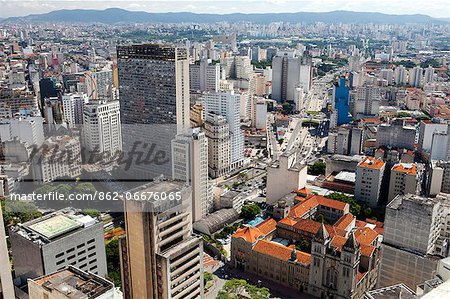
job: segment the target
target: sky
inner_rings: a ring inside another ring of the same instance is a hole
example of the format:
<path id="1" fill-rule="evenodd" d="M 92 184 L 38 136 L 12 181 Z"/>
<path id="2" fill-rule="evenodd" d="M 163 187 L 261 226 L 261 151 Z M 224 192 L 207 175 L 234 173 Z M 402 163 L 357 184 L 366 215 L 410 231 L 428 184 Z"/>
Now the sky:
<path id="1" fill-rule="evenodd" d="M 0 17 L 21 16 L 32 14 L 48 12 L 61 9 L 102 9 L 116 7 L 136 11 L 159 12 L 178 12 L 182 11 L 200 13 L 217 13 L 222 14 L 239 12 L 244 13 L 289 12 L 324 12 L 336 10 L 343 10 L 373 12 L 379 12 L 391 14 L 424 14 L 439 18 L 450 18 L 450 11 L 447 0 L 345 0 L 268 0 L 199 0 L 195 1 L 163 0 L 117 0 L 113 1 L 95 0 L 74 1 L 70 0 L 48 0 L 44 1 L 34 0 L 0 0 Z"/>

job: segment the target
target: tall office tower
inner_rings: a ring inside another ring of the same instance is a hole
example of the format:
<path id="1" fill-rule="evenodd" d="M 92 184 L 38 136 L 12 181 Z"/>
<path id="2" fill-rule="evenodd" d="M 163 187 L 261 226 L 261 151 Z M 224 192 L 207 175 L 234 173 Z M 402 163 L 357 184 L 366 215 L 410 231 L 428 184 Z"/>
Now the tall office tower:
<path id="1" fill-rule="evenodd" d="M 379 110 L 381 94 L 380 96 L 380 89 L 377 87 L 369 84 L 365 84 L 365 85 L 357 87 L 354 93 L 353 104 L 353 115 L 374 115 L 378 114 Z"/>
<path id="2" fill-rule="evenodd" d="M 432 66 L 428 66 L 425 70 L 424 80 L 424 84 L 429 83 L 434 81 L 434 72 L 435 72 L 433 67 Z"/>
<path id="3" fill-rule="evenodd" d="M 231 169 L 231 146 L 229 125 L 224 117 L 215 113 L 207 113 L 204 124 L 205 126 L 205 133 L 208 139 L 208 162 L 209 174 L 213 179 L 227 174 Z"/>
<path id="4" fill-rule="evenodd" d="M 427 120 L 426 121 L 422 121 L 419 126 L 419 140 L 418 138 L 419 149 L 427 152 L 431 152 L 432 143 L 433 139 L 433 136 L 435 132 L 446 132 L 447 130 L 447 125 L 448 124 L 444 123 L 435 122 Z"/>
<path id="5" fill-rule="evenodd" d="M 423 77 L 423 69 L 420 67 L 416 66 L 409 71 L 409 81 L 408 79 L 409 85 L 411 85 L 413 87 L 417 87 L 421 86 Z"/>
<path id="6" fill-rule="evenodd" d="M 260 50 L 261 50 L 259 46 L 254 46 L 256 47 L 252 47 L 251 50 L 252 55 L 251 56 L 251 60 L 254 62 L 259 62 L 261 59 L 260 54 Z"/>
<path id="7" fill-rule="evenodd" d="M 244 136 L 240 126 L 240 118 L 241 94 L 235 94 L 234 91 L 221 91 L 217 93 L 207 93 L 204 100 L 205 106 L 205 113 L 210 113 L 212 112 L 224 116 L 228 124 L 230 137 L 231 157 L 231 166 L 233 170 L 243 165 L 244 155 Z"/>
<path id="8" fill-rule="evenodd" d="M 364 130 L 361 128 L 352 127 L 354 128 L 351 128 L 351 132 L 350 151 L 349 153 L 351 156 L 356 155 L 360 155 L 362 151 Z"/>
<path id="9" fill-rule="evenodd" d="M 89 99 L 88 95 L 81 93 L 74 93 L 70 94 L 62 95 L 63 111 L 64 117 L 67 123 L 71 128 L 77 125 L 81 125 L 83 122 L 83 109 L 84 105 L 88 103 Z"/>
<path id="10" fill-rule="evenodd" d="M 444 201 L 438 198 L 426 198 L 411 194 L 399 195 L 387 205 L 384 226 L 384 230 L 383 241 L 381 251 L 381 262 L 378 282 L 378 286 L 388 286 L 400 283 L 405 283 L 409 288 L 414 288 L 419 284 L 434 277 L 439 259 L 448 256 L 448 251 L 447 247 L 448 241 L 444 235 L 446 218 L 448 214 Z"/>
<path id="11" fill-rule="evenodd" d="M 275 56 L 277 55 L 278 49 L 276 48 L 267 48 L 266 53 L 266 58 L 268 61 L 272 61 Z"/>
<path id="12" fill-rule="evenodd" d="M 388 202 L 394 199 L 397 195 L 412 194 L 416 194 L 420 187 L 420 173 L 418 168 L 416 164 L 400 163 L 394 165 L 391 169 L 388 198 Z"/>
<path id="13" fill-rule="evenodd" d="M 392 85 L 394 80 L 394 71 L 391 69 L 382 69 L 380 72 L 380 78 L 384 80 L 386 80 L 386 82 L 388 85 Z"/>
<path id="14" fill-rule="evenodd" d="M 188 53 L 186 48 L 180 48 L 167 45 L 146 44 L 142 45 L 121 46 L 117 47 L 121 121 L 123 125 L 122 130 L 123 149 L 126 155 L 137 151 L 149 152 L 149 148 L 155 152 L 160 153 L 158 161 L 149 161 L 139 164 L 137 160 L 130 166 L 129 174 L 142 179 L 151 179 L 162 174 L 169 177 L 171 173 L 171 142 L 177 134 L 183 134 L 190 127 L 189 110 L 189 72 Z"/>
<path id="15" fill-rule="evenodd" d="M 26 143 L 30 147 L 34 145 L 39 147 L 43 144 L 44 140 L 43 121 L 43 117 L 18 117 L 20 118 L 6 119 L 0 119 L 0 138 L 3 142 L 12 140 L 17 139 L 21 141 Z"/>
<path id="16" fill-rule="evenodd" d="M 333 89 L 334 108 L 337 110 L 337 125 L 345 124 L 350 122 L 349 111 L 349 102 L 350 98 L 348 85 L 347 87 L 345 77 L 341 77 L 339 84 L 334 84 Z"/>
<path id="17" fill-rule="evenodd" d="M 83 118 L 82 139 L 83 147 L 87 149 L 90 153 L 99 153 L 103 154 L 108 153 L 110 157 L 102 156 L 107 159 L 122 150 L 122 140 L 120 114 L 120 105 L 118 101 L 94 101 L 84 106 L 83 113 Z"/>
<path id="18" fill-rule="evenodd" d="M 415 141 L 416 131 L 414 127 L 405 126 L 400 122 L 394 122 L 390 124 L 381 124 L 378 128 L 376 136 L 376 147 L 386 146 L 386 147 L 403 149 L 414 150 L 415 146 Z"/>
<path id="19" fill-rule="evenodd" d="M 251 64 L 251 59 L 246 56 L 234 56 L 232 57 L 228 57 L 222 60 L 221 63 L 222 72 L 225 79 L 250 79 L 251 74 L 253 70 L 253 66 Z"/>
<path id="20" fill-rule="evenodd" d="M 89 272 L 83 271 L 72 266 L 68 266 L 68 267 L 43 276 L 28 280 L 28 290 L 29 298 L 42 299 L 50 298 L 55 299 L 81 298 L 98 299 L 119 299 L 123 298 L 121 291 L 116 288 L 112 282 Z"/>
<path id="21" fill-rule="evenodd" d="M 259 130 L 263 130 L 267 128 L 267 104 L 266 99 L 257 97 L 253 97 L 252 100 L 252 118 L 251 116 L 252 122 L 252 126 Z"/>
<path id="22" fill-rule="evenodd" d="M 166 181 L 159 181 L 146 184 L 130 191 L 133 194 L 143 194 L 156 193 L 160 195 L 175 196 L 175 200 L 125 201 L 125 216 L 126 238 L 121 241 L 121 263 L 125 298 L 135 299 L 180 298 L 203 298 L 203 254 L 202 239 L 192 235 L 191 211 L 191 188 L 186 186 L 184 182 Z"/>
<path id="23" fill-rule="evenodd" d="M 290 101 L 294 101 L 294 95 L 296 87 L 301 87 L 307 94 L 311 86 L 311 66 L 302 62 L 302 57 L 296 56 L 295 52 L 291 51 L 292 52 L 280 52 L 273 58 L 272 65 L 273 69 L 272 76 L 272 99 L 273 99 L 279 102 Z"/>
<path id="24" fill-rule="evenodd" d="M 108 100 L 112 99 L 113 95 L 112 91 L 113 85 L 113 71 L 110 69 L 106 69 L 100 70 L 89 71 L 85 73 L 86 79 L 85 81 L 87 94 L 89 99 L 98 100 Z"/>
<path id="25" fill-rule="evenodd" d="M 6 237 L 5 229 L 4 225 L 2 208 L 0 208 L 0 265 L 2 265 L 0 268 L 0 298 L 14 298 L 14 288 L 12 279 L 11 270 L 8 251 Z"/>
<path id="26" fill-rule="evenodd" d="M 357 166 L 356 171 L 355 194 L 355 198 L 371 207 L 376 207 L 379 203 L 381 187 L 385 166 L 385 163 L 381 160 L 370 157 L 365 157 Z"/>
<path id="27" fill-rule="evenodd" d="M 337 131 L 333 132 L 330 132 L 328 142 L 327 148 L 329 153 L 335 154 L 348 155 L 349 153 L 350 132 L 351 132 L 349 128 L 345 127 L 340 127 Z"/>
<path id="28" fill-rule="evenodd" d="M 406 52 L 407 46 L 407 42 L 405 41 L 393 41 L 392 46 L 392 50 L 393 48 L 394 53 L 402 53 Z"/>
<path id="29" fill-rule="evenodd" d="M 394 71 L 394 81 L 397 85 L 406 84 L 407 80 L 407 71 L 405 67 L 401 65 L 400 65 L 396 67 Z"/>
<path id="30" fill-rule="evenodd" d="M 220 78 L 220 64 L 212 64 L 211 60 L 203 59 L 199 60 L 201 61 L 189 65 L 189 80 L 190 90 L 195 91 L 208 91 L 217 92 L 219 88 Z"/>
<path id="31" fill-rule="evenodd" d="M 104 240 L 103 223 L 89 216 L 82 215 L 71 209 L 64 209 L 47 215 L 42 217 L 13 227 L 10 234 L 11 248 L 13 258 L 16 277 L 20 277 L 25 284 L 27 279 L 49 274 L 68 266 L 73 265 L 82 270 L 91 272 L 99 275 L 105 277 L 107 273 L 106 256 L 105 251 Z"/>
<path id="32" fill-rule="evenodd" d="M 200 128 L 194 128 L 190 134 L 178 135 L 172 142 L 172 176 L 174 180 L 180 180 L 185 181 L 191 185 L 192 189 L 192 210 L 193 214 L 192 218 L 193 222 L 199 221 L 212 211 L 213 206 L 212 187 L 209 181 L 208 170 L 208 140 L 204 132 L 200 131 Z"/>
<path id="33" fill-rule="evenodd" d="M 349 71 L 353 72 L 353 71 L 357 72 L 361 72 L 363 63 L 361 55 L 357 52 L 353 54 L 349 58 Z"/>

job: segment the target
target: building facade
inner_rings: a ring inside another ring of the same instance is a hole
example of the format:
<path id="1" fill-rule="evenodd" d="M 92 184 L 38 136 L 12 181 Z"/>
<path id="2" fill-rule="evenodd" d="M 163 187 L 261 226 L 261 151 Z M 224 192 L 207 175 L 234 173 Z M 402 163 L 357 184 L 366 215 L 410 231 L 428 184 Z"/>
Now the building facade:
<path id="1" fill-rule="evenodd" d="M 384 173 L 385 168 L 385 164 L 382 160 L 376 159 L 372 157 L 365 157 L 358 165 L 356 169 L 355 196 L 356 199 L 366 204 L 371 207 L 375 207 L 379 204 L 381 185 Z"/>

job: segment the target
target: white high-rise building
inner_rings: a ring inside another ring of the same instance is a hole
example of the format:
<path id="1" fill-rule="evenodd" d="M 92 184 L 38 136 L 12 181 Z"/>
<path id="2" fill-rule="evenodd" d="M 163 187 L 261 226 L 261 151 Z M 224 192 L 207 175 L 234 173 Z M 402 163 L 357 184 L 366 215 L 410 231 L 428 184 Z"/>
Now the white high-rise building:
<path id="1" fill-rule="evenodd" d="M 203 59 L 198 63 L 189 65 L 189 74 L 190 90 L 197 91 L 208 91 L 217 92 L 219 88 L 220 82 L 220 64 L 211 64 L 211 60 Z"/>
<path id="2" fill-rule="evenodd" d="M 409 71 L 409 84 L 413 87 L 417 87 L 421 86 L 422 82 L 423 74 L 423 69 L 420 67 L 416 66 Z"/>
<path id="3" fill-rule="evenodd" d="M 35 145 L 39 147 L 43 144 L 44 140 L 43 121 L 43 117 L 18 117 L 20 118 L 8 119 L 0 119 L 0 138 L 3 142 L 12 140 L 16 138 L 23 142 L 26 142 L 27 146 L 31 146 Z"/>
<path id="4" fill-rule="evenodd" d="M 231 169 L 231 159 L 230 132 L 229 125 L 224 116 L 212 112 L 206 113 L 206 114 L 204 125 L 205 123 L 205 133 L 208 139 L 208 163 L 209 175 L 214 178 L 222 176 L 228 173 Z"/>
<path id="5" fill-rule="evenodd" d="M 65 120 L 70 127 L 75 127 L 73 126 L 79 125 L 83 123 L 83 109 L 84 105 L 88 103 L 89 99 L 88 95 L 81 93 L 74 93 L 70 94 L 62 95 L 63 111 Z"/>
<path id="6" fill-rule="evenodd" d="M 434 81 L 434 68 L 432 66 L 428 66 L 425 70 L 424 80 L 424 84 L 429 83 Z"/>
<path id="7" fill-rule="evenodd" d="M 394 165 L 391 169 L 388 198 L 388 203 L 392 200 L 398 195 L 411 194 L 415 194 L 419 189 L 420 184 L 419 177 L 419 170 L 416 164 L 399 163 Z"/>
<path id="8" fill-rule="evenodd" d="M 296 88 L 301 87 L 306 94 L 311 86 L 311 66 L 308 64 L 304 64 L 301 57 L 297 56 L 295 52 L 292 51 L 288 52 L 279 52 L 273 59 L 272 65 L 273 69 L 272 76 L 272 99 L 273 99 L 279 102 L 290 101 L 294 101 L 295 97 Z"/>
<path id="9" fill-rule="evenodd" d="M 366 84 L 363 86 L 357 87 L 354 94 L 353 107 L 353 115 L 374 115 L 378 114 L 379 110 L 380 102 L 380 89 L 377 87 L 370 84 Z"/>
<path id="10" fill-rule="evenodd" d="M 229 126 L 231 151 L 231 167 L 236 168 L 242 166 L 244 158 L 244 135 L 240 125 L 240 111 L 241 95 L 233 92 L 235 91 L 221 91 L 217 93 L 209 93 L 205 94 L 205 113 L 207 114 L 212 112 L 224 116 Z"/>
<path id="11" fill-rule="evenodd" d="M 386 81 L 388 85 L 392 85 L 394 78 L 394 73 L 392 69 L 382 69 L 380 72 L 380 78 L 386 80 Z"/>
<path id="12" fill-rule="evenodd" d="M 177 135 L 172 142 L 172 176 L 174 180 L 180 180 L 185 181 L 191 185 L 192 189 L 192 210 L 193 214 L 192 221 L 195 222 L 200 220 L 207 216 L 207 214 L 211 212 L 213 207 L 212 186 L 209 181 L 208 170 L 208 139 L 205 133 L 198 128 L 194 128 L 190 134 L 182 135 Z"/>
<path id="13" fill-rule="evenodd" d="M 434 160 L 441 160 L 445 161 L 450 160 L 450 124 L 447 129 L 447 131 L 440 131 L 442 132 L 437 131 L 433 133 L 431 148 L 431 159 Z"/>
<path id="14" fill-rule="evenodd" d="M 355 193 L 355 198 L 371 207 L 377 207 L 379 200 L 381 188 L 381 185 L 385 167 L 385 163 L 381 160 L 370 157 L 365 157 L 357 166 L 356 172 Z"/>
<path id="15" fill-rule="evenodd" d="M 119 101 L 98 101 L 84 105 L 83 114 L 83 146 L 91 152 L 94 153 L 107 153 L 111 156 L 122 150 L 122 139 L 120 115 L 120 108 Z"/>
<path id="16" fill-rule="evenodd" d="M 405 67 L 401 65 L 400 65 L 396 67 L 394 71 L 394 82 L 398 85 L 402 84 L 406 84 L 407 80 L 407 71 Z"/>
<path id="17" fill-rule="evenodd" d="M 251 59 L 247 56 L 235 56 L 229 57 L 221 60 L 221 65 L 223 76 L 222 74 L 223 79 L 250 79 L 251 75 L 253 71 L 253 67 L 251 64 Z"/>

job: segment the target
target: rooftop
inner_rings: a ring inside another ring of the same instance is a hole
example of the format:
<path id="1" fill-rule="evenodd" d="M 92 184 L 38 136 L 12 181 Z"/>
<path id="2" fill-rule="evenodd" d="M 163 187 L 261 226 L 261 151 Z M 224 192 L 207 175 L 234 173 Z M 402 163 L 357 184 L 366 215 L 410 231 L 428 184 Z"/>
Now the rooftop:
<path id="1" fill-rule="evenodd" d="M 383 161 L 372 157 L 365 157 L 358 165 L 358 166 L 371 169 L 381 169 L 385 164 Z"/>
<path id="2" fill-rule="evenodd" d="M 261 240 L 256 243 L 253 250 L 262 254 L 268 255 L 282 260 L 287 261 L 291 259 L 294 248 L 288 247 L 278 243 L 265 240 Z M 300 251 L 296 251 L 297 262 L 308 265 L 311 261 L 311 255 L 307 253 Z"/>
<path id="3" fill-rule="evenodd" d="M 415 175 L 417 174 L 417 167 L 415 164 L 405 163 L 400 163 L 398 164 L 397 164 L 392 167 L 392 171 L 401 172 L 406 174 Z"/>
<path id="4" fill-rule="evenodd" d="M 91 273 L 85 272 L 71 266 L 48 275 L 43 276 L 30 280 L 53 293 L 59 293 L 66 298 L 75 298 L 79 299 L 96 298 L 104 294 L 108 291 L 114 288 L 113 284 L 107 280 Z"/>
<path id="5" fill-rule="evenodd" d="M 374 290 L 370 291 L 366 293 L 365 298 L 370 299 L 400 299 L 398 298 L 405 299 L 415 299 L 415 292 L 414 292 L 408 287 L 405 284 L 401 283 L 403 284 L 399 284 Z"/>

